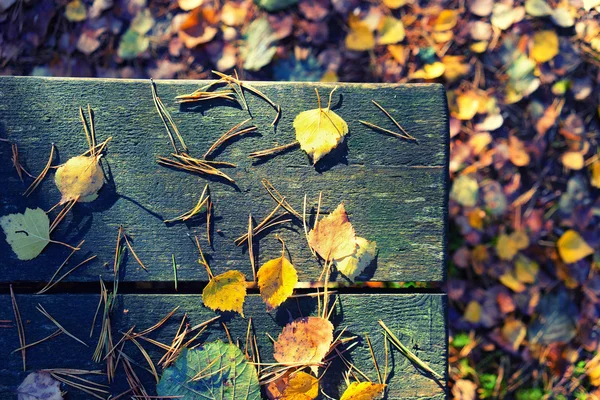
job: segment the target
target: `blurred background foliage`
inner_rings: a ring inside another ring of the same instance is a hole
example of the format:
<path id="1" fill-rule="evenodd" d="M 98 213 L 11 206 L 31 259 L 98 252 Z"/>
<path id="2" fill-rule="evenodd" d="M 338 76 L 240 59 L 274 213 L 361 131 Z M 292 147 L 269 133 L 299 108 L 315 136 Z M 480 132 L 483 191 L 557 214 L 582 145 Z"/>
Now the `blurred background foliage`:
<path id="1" fill-rule="evenodd" d="M 446 289 L 449 299 L 451 398 L 600 399 L 600 299 L 600 198 L 599 106 L 600 50 L 600 0 L 459 0 L 453 1 L 381 0 L 252 0 L 234 1 L 202 0 L 0 0 L 0 72 L 5 75 L 35 75 L 122 78 L 212 78 L 211 70 L 238 71 L 242 79 L 317 81 L 391 82 L 395 83 L 438 82 L 446 85 L 450 112 L 451 155 L 450 172 L 453 183 L 450 198 L 450 266 Z M 423 287 L 428 285 L 409 283 L 399 287 Z"/>

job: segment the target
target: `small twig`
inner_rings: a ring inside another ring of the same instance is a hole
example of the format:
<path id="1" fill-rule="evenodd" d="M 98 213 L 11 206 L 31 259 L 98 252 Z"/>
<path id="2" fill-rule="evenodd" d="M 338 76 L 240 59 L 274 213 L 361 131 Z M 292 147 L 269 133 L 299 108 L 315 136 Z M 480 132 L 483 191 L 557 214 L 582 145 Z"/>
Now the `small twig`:
<path id="1" fill-rule="evenodd" d="M 172 262 L 174 278 L 174 287 L 177 292 L 178 289 L 178 283 L 177 266 L 174 254 L 172 254 Z"/>

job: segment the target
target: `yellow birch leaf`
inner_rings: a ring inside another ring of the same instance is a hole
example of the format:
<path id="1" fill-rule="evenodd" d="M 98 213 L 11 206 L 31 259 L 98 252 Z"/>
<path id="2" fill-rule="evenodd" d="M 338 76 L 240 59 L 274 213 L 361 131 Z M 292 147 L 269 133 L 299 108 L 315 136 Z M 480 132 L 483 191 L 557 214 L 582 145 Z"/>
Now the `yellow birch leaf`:
<path id="1" fill-rule="evenodd" d="M 320 80 L 320 82 L 326 82 L 331 83 L 340 81 L 339 80 L 339 78 L 335 70 L 327 70 L 323 75 Z"/>
<path id="2" fill-rule="evenodd" d="M 489 43 L 488 41 L 479 41 L 471 44 L 470 47 L 471 51 L 472 51 L 479 54 L 483 53 L 487 50 Z"/>
<path id="3" fill-rule="evenodd" d="M 71 158 L 64 164 L 58 168 L 55 174 L 55 183 L 62 195 L 61 203 L 78 198 L 80 202 L 85 202 L 94 200 L 97 196 L 95 196 L 104 184 L 104 175 L 101 167 L 99 166 L 97 157 L 93 156 L 78 156 Z"/>
<path id="4" fill-rule="evenodd" d="M 512 347 L 516 351 L 519 347 L 525 338 L 527 333 L 526 327 L 524 323 L 518 320 L 512 320 L 506 322 L 502 328 L 501 332 L 503 337 Z"/>
<path id="5" fill-rule="evenodd" d="M 417 70 L 411 75 L 411 79 L 434 79 L 439 77 L 443 75 L 445 71 L 445 65 L 441 62 L 437 61 L 431 64 L 425 64 L 422 69 Z"/>
<path id="6" fill-rule="evenodd" d="M 327 354 L 333 341 L 333 326 L 329 320 L 319 317 L 304 317 L 295 320 L 285 326 L 274 345 L 274 352 L 273 356 L 277 362 L 285 364 L 301 364 L 305 365 L 320 363 Z M 311 369 L 315 374 L 318 370 L 318 366 L 312 365 Z"/>
<path id="7" fill-rule="evenodd" d="M 573 230 L 567 230 L 557 241 L 558 252 L 564 262 L 569 264 L 574 263 L 594 253 L 594 249 L 583 239 L 579 233 Z"/>
<path id="8" fill-rule="evenodd" d="M 257 274 L 258 284 L 260 290 L 261 296 L 265 302 L 269 311 L 277 307 L 287 299 L 292 294 L 298 279 L 296 270 L 289 260 L 283 256 L 269 261 L 268 261 L 261 266 Z"/>
<path id="9" fill-rule="evenodd" d="M 453 10 L 443 10 L 438 16 L 434 25 L 434 30 L 439 32 L 440 31 L 444 31 L 449 30 L 455 27 L 457 23 L 457 13 Z"/>
<path id="10" fill-rule="evenodd" d="M 361 237 L 356 237 L 357 248 L 355 254 L 349 256 L 335 262 L 337 270 L 352 281 L 363 272 L 365 268 L 369 266 L 374 259 L 377 253 L 376 241 L 369 241 Z"/>
<path id="11" fill-rule="evenodd" d="M 377 40 L 377 44 L 384 45 L 391 44 L 395 44 L 404 40 L 405 36 L 405 31 L 404 26 L 401 20 L 397 19 L 392 16 L 386 16 L 382 21 L 381 26 L 379 30 L 379 36 Z"/>
<path id="12" fill-rule="evenodd" d="M 465 310 L 464 315 L 464 319 L 468 322 L 474 323 L 478 323 L 480 321 L 481 315 L 481 306 L 477 301 L 473 300 L 468 303 L 468 304 Z"/>
<path id="13" fill-rule="evenodd" d="M 80 22 L 86 20 L 87 16 L 87 10 L 85 4 L 80 0 L 73 0 L 66 5 L 65 10 L 65 15 L 67 19 L 71 22 Z"/>
<path id="14" fill-rule="evenodd" d="M 396 9 L 401 7 L 407 4 L 407 0 L 383 0 L 383 3 L 388 7 L 392 9 Z"/>
<path id="15" fill-rule="evenodd" d="M 582 153 L 574 151 L 569 151 L 564 153 L 561 157 L 561 161 L 564 167 L 573 170 L 581 170 L 585 165 L 584 157 Z"/>
<path id="16" fill-rule="evenodd" d="M 355 254 L 357 245 L 355 233 L 354 229 L 348 219 L 343 203 L 341 203 L 332 213 L 322 218 L 309 233 L 308 238 L 309 245 L 326 261 L 338 260 Z"/>
<path id="17" fill-rule="evenodd" d="M 293 124 L 296 134 L 296 140 L 300 143 L 301 149 L 305 151 L 312 159 L 315 164 L 338 145 L 343 139 L 348 132 L 348 125 L 340 116 L 330 109 L 331 104 L 329 103 L 326 109 L 321 108 L 320 99 L 318 97 L 318 108 L 299 113 L 295 118 Z"/>
<path id="18" fill-rule="evenodd" d="M 363 51 L 372 50 L 375 46 L 375 41 L 374 32 L 370 29 L 368 24 L 351 14 L 349 21 L 350 30 L 345 39 L 346 48 L 355 51 Z"/>
<path id="19" fill-rule="evenodd" d="M 503 260 L 510 261 L 514 258 L 517 253 L 519 249 L 518 249 L 516 244 L 509 235 L 501 234 L 498 238 L 495 248 L 496 248 L 496 252 L 499 258 Z"/>
<path id="20" fill-rule="evenodd" d="M 461 120 L 471 120 L 476 114 L 480 104 L 480 97 L 474 92 L 467 92 L 456 97 L 456 103 L 458 111 L 454 113 L 452 115 Z"/>
<path id="21" fill-rule="evenodd" d="M 388 45 L 387 48 L 390 53 L 392 56 L 399 64 L 404 65 L 406 61 L 406 59 L 405 46 L 401 45 Z"/>
<path id="22" fill-rule="evenodd" d="M 515 261 L 515 273 L 516 277 L 520 282 L 525 283 L 531 284 L 535 282 L 537 275 L 539 271 L 539 264 L 536 262 L 521 254 L 519 254 Z"/>
<path id="23" fill-rule="evenodd" d="M 373 400 L 379 398 L 383 393 L 386 386 L 385 384 L 378 384 L 366 381 L 368 382 L 352 382 L 344 392 L 342 395 L 340 400 Z"/>
<path id="24" fill-rule="evenodd" d="M 442 58 L 441 62 L 445 65 L 444 78 L 449 82 L 453 82 L 470 73 L 471 69 L 471 65 L 467 62 L 464 62 L 464 56 L 460 55 L 456 56 L 447 55 Z"/>
<path id="25" fill-rule="evenodd" d="M 212 278 L 202 292 L 202 297 L 204 305 L 214 310 L 229 311 L 233 311 L 238 312 L 243 318 L 243 306 L 246 295 L 246 282 L 245 275 L 239 271 L 235 270 L 231 270 L 223 273 Z"/>
<path id="26" fill-rule="evenodd" d="M 19 260 L 30 260 L 38 256 L 50 241 L 49 234 L 49 219 L 47 215 L 41 208 L 31 209 L 27 208 L 23 214 L 17 213 L 4 216 L 0 218 L 0 225 L 4 231 L 6 236 L 6 240 L 17 256 Z"/>
<path id="27" fill-rule="evenodd" d="M 318 397 L 319 393 L 319 380 L 312 375 L 302 371 L 297 371 L 286 375 L 268 384 L 265 389 L 267 396 L 270 400 L 312 400 Z"/>
<path id="28" fill-rule="evenodd" d="M 600 358 L 596 356 L 586 365 L 586 372 L 590 381 L 590 384 L 597 387 L 600 386 Z"/>
<path id="29" fill-rule="evenodd" d="M 505 273 L 499 278 L 500 282 L 517 293 L 523 292 L 526 288 L 524 284 L 518 280 L 514 272 L 510 271 Z"/>
<path id="30" fill-rule="evenodd" d="M 523 250 L 529 247 L 530 242 L 529 241 L 529 236 L 528 236 L 526 231 L 524 230 L 515 230 L 510 236 L 510 238 L 517 250 Z"/>
<path id="31" fill-rule="evenodd" d="M 544 31 L 540 31 L 535 33 L 533 40 L 533 47 L 531 53 L 532 58 L 539 63 L 547 62 L 554 58 L 559 53 L 559 42 L 557 34 L 554 30 L 548 30 Z"/>

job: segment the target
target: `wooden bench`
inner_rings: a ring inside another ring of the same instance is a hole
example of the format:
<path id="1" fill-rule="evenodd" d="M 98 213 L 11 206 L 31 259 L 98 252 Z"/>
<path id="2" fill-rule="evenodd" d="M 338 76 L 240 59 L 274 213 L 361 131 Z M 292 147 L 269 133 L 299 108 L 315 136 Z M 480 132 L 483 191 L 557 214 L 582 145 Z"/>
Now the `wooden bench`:
<path id="1" fill-rule="evenodd" d="M 445 93 L 442 85 L 340 84 L 331 106 L 349 125 L 347 140 L 315 166 L 299 147 L 258 162 L 247 154 L 295 140 L 292 121 L 299 112 L 316 108 L 315 86 L 325 100 L 334 85 L 303 83 L 252 83 L 283 109 L 275 128 L 271 125 L 276 113 L 268 103 L 250 93 L 245 94 L 257 131 L 227 143 L 215 152 L 215 160 L 235 163 L 237 167 L 224 170 L 234 180 L 234 184 L 157 165 L 157 156 L 168 156 L 173 150 L 152 99 L 150 81 L 135 80 L 27 78 L 0 77 L 0 138 L 11 142 L 0 144 L 0 216 L 24 211 L 25 207 L 49 210 L 60 198 L 51 172 L 30 197 L 22 195 L 33 179 L 20 180 L 13 163 L 10 143 L 17 143 L 19 163 L 34 176 L 46 165 L 52 142 L 58 150 L 53 166 L 88 150 L 77 107 L 92 105 L 98 142 L 112 136 L 104 162 L 107 181 L 95 202 L 76 204 L 51 237 L 74 245 L 85 239 L 82 251 L 74 254 L 71 266 L 93 254 L 98 257 L 70 274 L 48 294 L 36 295 L 71 251 L 63 246 L 51 244 L 32 261 L 19 261 L 0 233 L 0 319 L 6 327 L 0 329 L 0 398 L 10 398 L 29 371 L 47 368 L 103 369 L 105 365 L 91 360 L 98 337 L 99 322 L 91 339 L 89 333 L 98 302 L 99 278 L 112 283 L 117 228 L 123 225 L 147 271 L 129 254 L 121 269 L 118 300 L 113 311 L 112 330 L 116 342 L 132 325 L 141 330 L 153 325 L 176 306 L 180 308 L 152 337 L 170 344 L 185 312 L 193 325 L 218 315 L 202 305 L 201 292 L 208 279 L 191 236 L 199 235 L 214 275 L 236 268 L 252 279 L 252 271 L 246 246 L 235 246 L 234 239 L 248 231 L 248 213 L 259 222 L 277 205 L 261 184 L 265 178 L 300 212 L 307 194 L 309 217 L 314 217 L 318 195 L 322 193 L 321 215 L 327 214 L 343 201 L 358 235 L 378 242 L 377 263 L 361 277 L 376 282 L 416 281 L 433 283 L 433 289 L 379 289 L 352 285 L 336 273 L 330 278 L 340 286 L 333 322 L 337 330 L 360 336 L 358 345 L 346 354 L 373 382 L 378 378 L 364 335 L 370 338 L 380 367 L 386 358 L 383 332 L 377 321 L 382 319 L 406 346 L 438 373 L 446 377 L 447 359 L 446 296 L 438 289 L 445 278 L 449 135 Z M 174 97 L 192 92 L 207 82 L 191 81 L 158 81 L 157 89 L 193 155 L 200 157 L 227 129 L 248 118 L 248 112 L 235 102 L 211 101 L 190 105 L 176 105 Z M 315 297 L 295 297 L 268 314 L 255 285 L 249 284 L 244 318 L 227 312 L 222 317 L 234 341 L 246 339 L 247 318 L 252 316 L 263 361 L 272 362 L 272 344 L 266 333 L 276 338 L 290 318 L 316 314 Z M 307 245 L 302 226 L 293 222 L 277 226 L 256 238 L 257 266 L 281 254 L 281 244 L 274 237 L 277 232 L 285 241 L 303 288 L 316 284 L 322 269 Z M 433 379 L 396 350 L 390 349 L 387 399 L 446 398 L 446 381 Z M 27 372 L 23 371 L 21 353 L 12 351 L 20 346 L 7 284 L 12 282 L 29 344 L 55 332 L 57 326 L 35 309 L 39 302 L 67 330 L 87 344 L 88 348 L 63 334 L 27 349 Z M 181 214 L 195 205 L 207 181 L 214 201 L 212 247 L 206 243 L 206 222 L 203 218 L 185 223 L 164 224 L 164 220 Z M 393 130 L 395 126 L 370 100 L 379 101 L 418 142 L 402 140 L 359 123 L 359 119 Z M 321 381 L 324 391 L 337 399 L 346 386 L 341 376 L 345 367 L 338 362 Z M 228 339 L 219 322 L 209 325 L 202 340 Z M 116 395 L 128 389 L 122 368 L 108 391 Z M 149 393 L 154 394 L 155 383 L 153 376 L 140 368 L 138 374 Z M 155 362 L 164 352 L 153 345 L 142 343 Z M 79 390 L 67 387 L 69 399 L 90 398 Z M 147 366 L 139 352 L 132 349 L 130 356 L 142 366 Z M 174 280 L 173 255 L 177 265 L 177 292 Z"/>

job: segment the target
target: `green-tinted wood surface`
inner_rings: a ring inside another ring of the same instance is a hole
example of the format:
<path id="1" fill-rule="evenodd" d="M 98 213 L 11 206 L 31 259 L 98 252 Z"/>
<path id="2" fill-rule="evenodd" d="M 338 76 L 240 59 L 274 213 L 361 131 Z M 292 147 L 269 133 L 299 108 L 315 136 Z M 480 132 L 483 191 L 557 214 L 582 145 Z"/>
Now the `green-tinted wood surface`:
<path id="1" fill-rule="evenodd" d="M 207 280 L 206 272 L 198 265 L 196 249 L 187 234 L 200 234 L 215 274 L 235 267 L 251 277 L 250 263 L 245 249 L 234 246 L 233 239 L 246 232 L 249 212 L 258 222 L 276 205 L 259 183 L 265 177 L 301 212 L 303 196 L 308 195 L 310 211 L 314 211 L 319 192 L 323 191 L 323 212 L 329 212 L 343 200 L 357 234 L 378 243 L 379 255 L 376 269 L 367 275 L 374 280 L 407 281 L 443 281 L 447 206 L 448 121 L 445 94 L 442 85 L 403 85 L 341 84 L 333 98 L 333 109 L 349 123 L 347 143 L 313 167 L 305 153 L 298 148 L 257 164 L 247 157 L 249 153 L 294 141 L 293 119 L 299 112 L 316 107 L 315 87 L 319 87 L 324 103 L 333 85 L 301 83 L 254 83 L 284 110 L 275 131 L 270 125 L 276 113 L 267 103 L 248 93 L 247 97 L 258 132 L 230 142 L 215 152 L 216 160 L 234 162 L 239 167 L 225 170 L 236 182 L 235 187 L 216 180 L 209 183 L 215 206 L 214 248 L 207 246 L 203 218 L 188 224 L 165 224 L 161 221 L 181 214 L 194 206 L 207 180 L 201 176 L 158 166 L 156 156 L 167 156 L 173 151 L 152 100 L 149 81 L 134 80 L 25 78 L 1 77 L 0 82 L 0 137 L 18 143 L 21 164 L 34 175 L 45 165 L 52 141 L 58 147 L 57 165 L 85 151 L 87 146 L 76 108 L 90 104 L 94 110 L 98 142 L 113 135 L 104 164 L 113 182 L 104 186 L 97 201 L 78 205 L 53 234 L 54 239 L 74 244 L 85 238 L 84 250 L 73 261 L 94 253 L 99 259 L 69 276 L 66 281 L 97 281 L 99 274 L 109 281 L 118 225 L 122 224 L 133 239 L 136 252 L 149 268 L 149 272 L 142 271 L 131 257 L 127 260 L 123 281 L 163 281 L 172 279 L 171 254 L 178 258 L 180 281 Z M 159 92 L 194 156 L 200 157 L 221 134 L 248 117 L 248 113 L 232 103 L 202 103 L 197 106 L 181 107 L 174 102 L 174 96 L 191 92 L 205 82 L 193 81 L 158 81 Z M 10 144 L 0 142 L 0 215 L 23 211 L 25 206 L 48 209 L 60 200 L 52 172 L 29 199 L 21 196 L 33 179 L 21 182 L 12 166 Z M 19 262 L 0 233 L 0 274 L 3 281 L 47 281 L 69 250 L 51 243 L 35 261 Z M 321 269 L 307 248 L 302 227 L 298 224 L 277 230 L 286 241 L 301 281 L 317 280 Z M 360 125 L 359 118 L 393 130 L 395 126 L 371 102 L 372 98 L 384 106 L 419 142 L 408 142 Z M 280 244 L 271 233 L 259 240 L 259 265 L 280 253 Z"/>
<path id="2" fill-rule="evenodd" d="M 385 360 L 382 332 L 377 322 L 381 318 L 404 344 L 413 350 L 418 357 L 429 364 L 434 371 L 446 375 L 446 296 L 433 294 L 411 295 L 343 295 L 340 299 L 332 318 L 337 333 L 347 326 L 346 336 L 361 335 L 360 344 L 345 355 L 374 382 L 378 378 L 363 335 L 369 335 L 383 375 Z M 105 366 L 91 362 L 98 335 L 99 320 L 93 338 L 88 337 L 98 299 L 98 295 L 16 295 L 17 300 L 25 326 L 26 340 L 30 343 L 49 335 L 56 330 L 55 326 L 35 309 L 40 304 L 70 332 L 87 343 L 87 348 L 64 334 L 27 350 L 28 371 L 44 368 L 74 368 L 99 369 Z M 180 295 L 121 295 L 114 309 L 112 321 L 115 342 L 120 339 L 122 333 L 135 324 L 137 332 L 152 326 L 176 306 L 180 306 L 174 317 L 149 337 L 170 344 L 185 311 L 189 317 L 189 323 L 194 325 L 213 317 L 215 313 L 201 305 L 200 296 Z M 317 299 L 307 297 L 289 300 L 277 311 L 267 314 L 260 296 L 252 295 L 246 299 L 245 315 L 252 316 L 263 362 L 272 362 L 272 345 L 266 333 L 276 338 L 285 324 L 292 318 L 316 314 Z M 392 349 L 389 360 L 389 399 L 444 398 L 444 388 L 422 374 L 398 351 Z M 16 326 L 0 329 L 0 398 L 13 398 L 15 389 L 27 373 L 23 372 L 20 352 L 10 354 L 19 344 Z M 346 388 L 340 375 L 345 369 L 337 362 L 332 365 L 322 381 L 327 393 L 334 398 L 339 398 L 338 390 Z M 236 315 L 224 318 L 234 340 L 240 338 L 243 347 L 248 320 Z M 202 341 L 227 340 L 223 329 L 217 322 L 202 337 Z M 9 296 L 4 295 L 0 297 L 0 320 L 14 320 Z M 139 368 L 134 367 L 149 393 L 153 393 L 155 384 L 151 375 Z M 115 393 L 128 389 L 121 366 L 117 371 L 117 379 L 111 390 Z M 133 344 L 128 343 L 124 351 L 143 366 L 148 366 Z M 141 341 L 155 362 L 164 353 L 152 345 Z M 70 388 L 69 399 L 85 399 L 86 395 Z"/>

